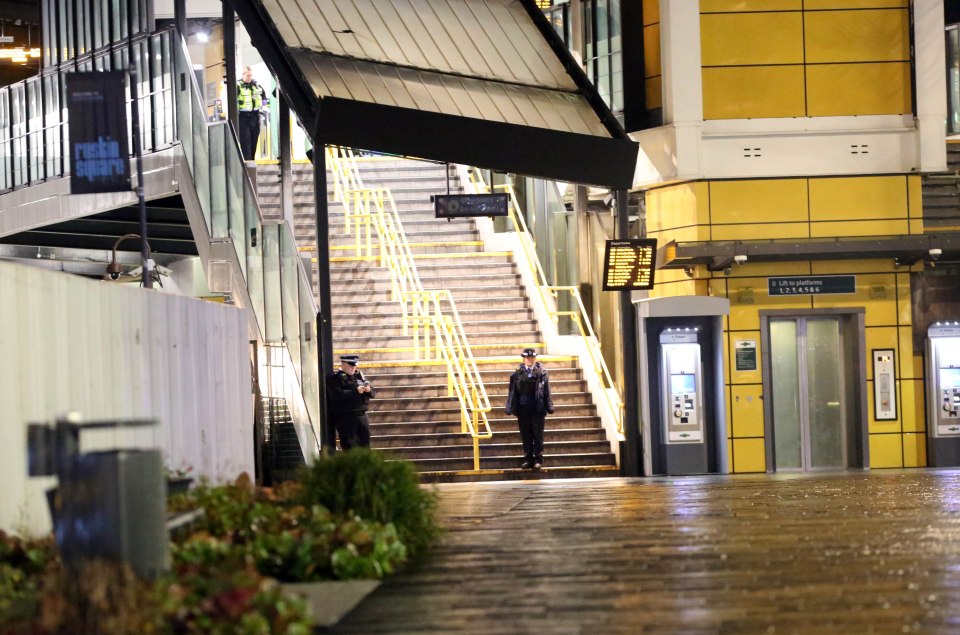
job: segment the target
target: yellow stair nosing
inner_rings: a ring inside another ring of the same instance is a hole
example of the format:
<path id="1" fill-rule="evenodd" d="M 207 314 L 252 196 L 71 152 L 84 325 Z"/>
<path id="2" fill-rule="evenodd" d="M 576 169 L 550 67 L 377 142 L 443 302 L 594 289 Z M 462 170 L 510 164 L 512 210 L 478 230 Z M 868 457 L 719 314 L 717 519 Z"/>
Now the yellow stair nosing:
<path id="1" fill-rule="evenodd" d="M 376 348 L 366 348 L 338 349 L 334 351 L 334 355 L 353 353 L 394 353 L 413 352 L 420 349 L 414 345 L 404 347 Z M 520 349 L 531 347 L 535 348 L 544 346 L 544 343 L 496 343 L 492 344 L 476 344 L 470 346 L 471 350 L 513 347 Z"/>

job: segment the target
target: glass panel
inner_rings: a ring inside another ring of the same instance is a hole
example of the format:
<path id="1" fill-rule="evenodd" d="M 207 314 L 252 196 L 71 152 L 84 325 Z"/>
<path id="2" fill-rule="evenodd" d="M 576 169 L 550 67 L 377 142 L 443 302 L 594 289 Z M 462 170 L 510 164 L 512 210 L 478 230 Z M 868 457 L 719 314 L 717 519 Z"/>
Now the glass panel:
<path id="1" fill-rule="evenodd" d="M 247 285 L 251 303 L 262 333 L 264 316 L 263 281 L 263 273 L 262 269 L 263 257 L 262 247 L 263 233 L 256 197 L 249 182 L 245 182 L 244 193 L 244 206 L 246 214 L 246 222 L 247 234 L 244 241 L 246 248 L 246 269 Z"/>
<path id="2" fill-rule="evenodd" d="M 228 224 L 224 228 L 224 237 L 228 236 L 241 245 L 243 241 L 244 207 L 244 194 L 243 190 L 245 178 L 244 165 L 239 153 L 231 127 L 225 123 L 225 148 L 228 178 L 226 182 L 226 189 L 227 207 L 229 214 Z"/>
<path id="3" fill-rule="evenodd" d="M 320 419 L 319 374 L 318 365 L 318 341 L 316 329 L 316 315 L 312 297 L 312 291 L 306 275 L 302 268 L 299 272 L 299 286 L 301 339 L 300 343 L 301 353 L 301 386 L 308 413 L 313 424 L 318 426 Z"/>
<path id="4" fill-rule="evenodd" d="M 810 446 L 810 468 L 840 468 L 845 466 L 844 437 L 844 421 L 842 403 L 841 353 L 839 323 L 837 319 L 807 319 L 806 351 L 807 355 L 808 411 Z"/>
<path id="5" fill-rule="evenodd" d="M 69 120 L 67 107 L 66 88 L 66 80 L 60 82 L 60 119 L 63 124 L 60 128 L 60 143 L 63 150 L 62 154 L 63 160 L 62 175 L 70 174 L 71 168 L 71 157 L 68 149 L 69 137 Z"/>
<path id="6" fill-rule="evenodd" d="M 292 235 L 285 225 L 280 225 L 280 251 L 281 259 L 280 266 L 283 336 L 299 378 L 301 369 L 300 342 L 301 330 L 300 321 L 299 286 L 298 273 L 299 257 L 298 250 Z"/>
<path id="7" fill-rule="evenodd" d="M 216 187 L 211 190 L 210 197 L 210 214 L 205 217 L 208 229 L 212 238 L 217 239 L 227 238 L 228 232 L 228 206 L 227 193 L 230 189 L 228 181 L 225 148 L 226 123 L 209 126 L 208 132 L 209 138 L 210 183 L 224 183 L 226 187 Z"/>
<path id="8" fill-rule="evenodd" d="M 77 55 L 80 56 L 89 52 L 90 48 L 89 37 L 89 26 L 87 10 L 87 0 L 77 0 L 75 7 L 76 15 L 75 19 L 77 42 L 76 41 Z"/>
<path id="9" fill-rule="evenodd" d="M 0 89 L 0 191 L 6 190 L 12 187 L 11 145 L 9 132 L 10 122 L 10 116 L 8 104 L 9 96 L 9 90 L 4 89 Z"/>
<path id="10" fill-rule="evenodd" d="M 44 86 L 44 108 L 46 120 L 45 139 L 45 152 L 46 158 L 45 173 L 47 177 L 61 175 L 60 162 L 61 149 L 60 140 L 60 92 L 59 81 L 60 77 L 59 73 L 53 73 L 43 78 Z"/>
<path id="11" fill-rule="evenodd" d="M 802 442 L 797 324 L 796 320 L 771 320 L 770 327 L 771 367 L 772 371 L 771 382 L 773 401 L 773 414 L 776 464 L 778 470 L 803 469 Z"/>
<path id="12" fill-rule="evenodd" d="M 192 144 L 194 158 L 193 167 L 194 180 L 197 193 L 205 218 L 211 219 L 210 202 L 209 159 L 208 154 L 207 125 L 204 111 L 201 106 L 201 101 L 196 86 L 188 77 L 187 84 L 189 88 L 191 107 L 191 123 L 193 139 Z"/>
<path id="13" fill-rule="evenodd" d="M 43 116 L 40 86 L 40 78 L 33 78 L 26 81 L 27 100 L 29 168 L 28 179 L 34 181 L 43 178 L 42 168 L 43 164 Z"/>
<path id="14" fill-rule="evenodd" d="M 109 42 L 104 38 L 105 31 L 105 26 L 108 30 L 108 10 L 104 0 L 91 0 L 90 5 L 90 15 L 92 43 L 92 48 L 96 50 L 104 46 Z"/>
<path id="15" fill-rule="evenodd" d="M 174 84 L 177 103 L 177 130 L 185 159 L 192 173 L 194 167 L 192 126 L 193 118 L 192 111 L 194 107 L 199 108 L 199 105 L 194 106 L 191 100 L 191 93 L 188 80 L 189 65 L 184 55 L 182 46 L 180 42 L 173 42 L 171 45 L 176 56 L 176 78 Z"/>
<path id="16" fill-rule="evenodd" d="M 950 134 L 960 134 L 960 28 L 953 27 L 946 31 L 946 64 L 947 80 L 948 110 L 947 125 Z"/>
<path id="17" fill-rule="evenodd" d="M 151 87 L 148 61 L 149 57 L 149 48 L 147 40 L 143 40 L 134 46 L 134 60 L 137 71 L 138 82 L 137 89 L 141 136 L 141 147 L 144 153 L 150 152 L 154 149 L 153 140 L 153 110 L 151 106 Z"/>
<path id="18" fill-rule="evenodd" d="M 283 336 L 281 309 L 280 276 L 280 225 L 276 224 L 264 225 L 263 256 L 264 299 L 265 305 L 265 320 L 264 327 L 266 342 L 271 343 L 279 343 Z"/>
<path id="19" fill-rule="evenodd" d="M 25 84 L 18 84 L 11 87 L 12 149 L 13 175 L 13 186 L 24 185 L 27 181 L 26 116 Z"/>
<path id="20" fill-rule="evenodd" d="M 73 15 L 72 0 L 59 0 L 59 16 L 60 20 L 59 25 L 60 57 L 61 61 L 73 58 L 75 54 L 74 48 L 73 27 Z"/>

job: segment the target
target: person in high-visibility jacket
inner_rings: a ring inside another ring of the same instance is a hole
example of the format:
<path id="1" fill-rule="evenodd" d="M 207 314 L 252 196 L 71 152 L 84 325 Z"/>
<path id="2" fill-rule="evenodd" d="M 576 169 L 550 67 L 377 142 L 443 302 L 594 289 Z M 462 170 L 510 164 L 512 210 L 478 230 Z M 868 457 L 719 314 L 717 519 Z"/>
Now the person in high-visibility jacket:
<path id="1" fill-rule="evenodd" d="M 251 67 L 247 66 L 243 69 L 241 81 L 237 85 L 238 113 L 239 113 L 238 130 L 239 139 L 244 160 L 254 160 L 260 131 L 260 110 L 266 106 L 267 101 L 263 87 L 254 79 Z"/>

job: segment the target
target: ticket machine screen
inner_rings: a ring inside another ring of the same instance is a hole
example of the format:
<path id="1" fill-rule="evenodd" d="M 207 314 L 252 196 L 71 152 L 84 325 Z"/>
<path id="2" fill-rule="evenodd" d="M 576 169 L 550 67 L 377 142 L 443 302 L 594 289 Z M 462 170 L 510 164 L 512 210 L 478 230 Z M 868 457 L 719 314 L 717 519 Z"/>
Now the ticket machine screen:
<path id="1" fill-rule="evenodd" d="M 678 395 L 692 393 L 696 393 L 695 380 L 695 375 L 677 375 L 675 374 L 671 376 L 671 394 Z"/>
<path id="2" fill-rule="evenodd" d="M 941 389 L 952 388 L 960 388 L 960 368 L 940 368 L 940 385 Z"/>

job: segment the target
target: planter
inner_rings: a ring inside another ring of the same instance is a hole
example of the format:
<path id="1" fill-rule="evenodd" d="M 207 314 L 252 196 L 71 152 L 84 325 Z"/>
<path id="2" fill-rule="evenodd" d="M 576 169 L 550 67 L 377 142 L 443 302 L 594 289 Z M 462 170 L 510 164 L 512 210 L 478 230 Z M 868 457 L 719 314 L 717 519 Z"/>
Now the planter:
<path id="1" fill-rule="evenodd" d="M 194 478 L 167 478 L 167 496 L 187 492 Z"/>
<path id="2" fill-rule="evenodd" d="M 318 627 L 334 626 L 380 585 L 380 580 L 344 580 L 342 581 L 328 581 L 281 584 L 284 593 L 302 598 L 306 603 L 307 613 Z"/>

